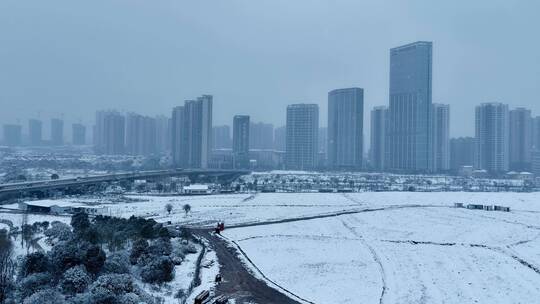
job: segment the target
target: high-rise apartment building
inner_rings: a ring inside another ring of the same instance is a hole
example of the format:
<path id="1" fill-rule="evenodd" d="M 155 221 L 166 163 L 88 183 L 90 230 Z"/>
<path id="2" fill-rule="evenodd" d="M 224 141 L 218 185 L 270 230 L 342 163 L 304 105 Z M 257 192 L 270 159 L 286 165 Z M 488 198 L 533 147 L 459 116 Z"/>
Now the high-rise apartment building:
<path id="1" fill-rule="evenodd" d="M 76 124 L 72 124 L 72 144 L 75 145 L 85 145 L 86 143 L 86 128 L 83 124 L 79 123 L 74 123 Z"/>
<path id="2" fill-rule="evenodd" d="M 117 111 L 96 111 L 96 120 L 94 128 L 94 148 L 97 154 L 115 155 L 125 154 L 125 117 Z"/>
<path id="3" fill-rule="evenodd" d="M 433 147 L 434 171 L 446 171 L 450 170 L 450 139 L 449 134 L 450 112 L 450 107 L 446 104 L 432 104 L 433 111 L 432 115 L 433 127 L 432 131 L 433 137 Z"/>
<path id="4" fill-rule="evenodd" d="M 452 138 L 450 141 L 450 169 L 457 172 L 461 167 L 466 166 L 473 166 L 474 163 L 475 139 L 471 137 L 460 137 L 458 138 Z"/>
<path id="5" fill-rule="evenodd" d="M 3 132 L 4 144 L 8 146 L 20 146 L 22 143 L 22 126 L 17 124 L 5 124 L 3 127 Z"/>
<path id="6" fill-rule="evenodd" d="M 260 122 L 256 123 L 250 123 L 250 129 L 249 133 L 250 139 L 249 138 L 250 149 L 264 149 L 264 150 L 273 148 L 274 134 L 274 125 L 267 123 Z"/>
<path id="7" fill-rule="evenodd" d="M 540 151 L 540 116 L 537 116 L 533 118 L 532 127 L 532 134 L 533 138 L 532 140 L 533 150 L 538 151 Z"/>
<path id="8" fill-rule="evenodd" d="M 285 162 L 287 169 L 300 170 L 308 170 L 315 169 L 317 165 L 317 161 L 319 118 L 319 109 L 317 104 L 294 104 L 287 107 L 286 124 L 286 151 Z"/>
<path id="9" fill-rule="evenodd" d="M 249 168 L 249 160 L 250 138 L 250 117 L 247 115 L 235 115 L 233 121 L 233 164 L 235 168 Z"/>
<path id="10" fill-rule="evenodd" d="M 212 146 L 212 113 L 213 99 L 211 95 L 204 95 L 194 100 L 189 100 L 184 103 L 184 106 L 178 106 L 173 109 L 172 122 L 172 152 L 174 165 L 183 168 L 208 168 L 210 155 L 210 150 Z"/>
<path id="11" fill-rule="evenodd" d="M 230 128 L 228 125 L 223 125 L 221 126 L 217 126 L 213 127 L 213 149 L 231 149 L 232 147 L 231 135 Z"/>
<path id="12" fill-rule="evenodd" d="M 524 108 L 517 108 L 509 111 L 509 128 L 510 135 L 509 139 L 510 149 L 510 170 L 519 171 L 530 171 L 531 167 L 533 143 L 532 144 L 533 138 L 533 122 L 531 114 L 531 110 Z"/>
<path id="13" fill-rule="evenodd" d="M 390 49 L 390 98 L 388 114 L 388 158 L 386 165 L 390 170 L 413 172 L 426 172 L 433 171 L 432 130 L 431 118 L 432 90 L 432 43 L 421 41 Z"/>
<path id="14" fill-rule="evenodd" d="M 385 166 L 387 139 L 387 135 L 386 131 L 388 122 L 388 108 L 385 106 L 377 106 L 372 109 L 371 114 L 371 125 L 370 148 L 370 159 L 371 165 L 375 170 L 380 171 L 385 170 Z"/>
<path id="15" fill-rule="evenodd" d="M 474 167 L 477 169 L 482 169 L 492 173 L 498 173 L 508 171 L 509 167 L 509 118 L 508 105 L 500 103 L 484 103 L 476 107 L 475 116 L 475 160 Z"/>
<path id="16" fill-rule="evenodd" d="M 328 93 L 328 136 L 327 134 L 328 164 L 331 169 L 348 169 L 358 170 L 362 168 L 363 152 L 363 108 L 364 104 L 363 95 L 363 89 L 359 88 L 347 88 L 343 89 L 337 89 Z"/>
<path id="17" fill-rule="evenodd" d="M 274 129 L 274 150 L 279 151 L 285 151 L 286 147 L 286 126 L 282 126 Z"/>
<path id="18" fill-rule="evenodd" d="M 159 115 L 154 118 L 155 122 L 155 133 L 156 147 L 155 152 L 162 153 L 168 150 L 170 145 L 169 130 L 169 118 L 163 115 Z"/>
<path id="19" fill-rule="evenodd" d="M 38 146 L 42 144 L 42 121 L 40 120 L 34 119 L 30 119 L 28 124 L 29 128 L 29 144 L 32 146 Z"/>
<path id="20" fill-rule="evenodd" d="M 326 127 L 321 127 L 319 128 L 318 137 L 318 166 L 321 168 L 327 168 L 328 166 L 328 147 L 327 149 L 328 141 L 328 128 Z"/>
<path id="21" fill-rule="evenodd" d="M 58 146 L 63 145 L 64 143 L 64 124 L 63 120 L 54 118 L 55 119 L 51 119 L 51 145 Z"/>
<path id="22" fill-rule="evenodd" d="M 318 139 L 318 151 L 320 154 L 327 155 L 328 151 L 328 128 L 326 127 L 321 127 L 319 128 Z"/>
<path id="23" fill-rule="evenodd" d="M 156 153 L 156 123 L 154 118 L 133 113 L 128 113 L 126 119 L 126 129 L 125 144 L 127 153 L 133 155 L 150 155 Z"/>

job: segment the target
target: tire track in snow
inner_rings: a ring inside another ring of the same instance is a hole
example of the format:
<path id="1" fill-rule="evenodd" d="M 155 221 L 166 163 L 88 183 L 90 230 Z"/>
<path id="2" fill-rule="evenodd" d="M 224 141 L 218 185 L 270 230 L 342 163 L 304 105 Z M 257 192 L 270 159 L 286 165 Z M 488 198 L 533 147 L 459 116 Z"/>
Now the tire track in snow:
<path id="1" fill-rule="evenodd" d="M 359 239 L 362 243 L 370 252 L 374 260 L 378 265 L 382 283 L 382 288 L 379 300 L 379 304 L 383 304 L 385 295 L 388 288 L 386 281 L 386 276 L 384 268 L 381 260 L 379 256 L 375 250 L 367 242 L 359 233 L 357 233 L 355 229 L 349 225 L 343 220 L 340 221 L 346 229 L 350 231 L 353 235 Z"/>
<path id="2" fill-rule="evenodd" d="M 367 203 L 359 201 L 356 199 L 352 197 L 348 194 L 346 193 L 342 193 L 342 196 L 348 200 L 358 205 L 364 205 Z"/>
<path id="3" fill-rule="evenodd" d="M 517 262 L 523 266 L 528 268 L 536 273 L 540 275 L 540 267 L 536 266 L 532 263 L 518 256 L 519 255 L 508 246 L 506 248 L 487 245 L 483 244 L 467 243 L 444 243 L 428 241 L 402 240 L 380 240 L 384 242 L 394 243 L 416 245 L 449 246 L 460 246 L 478 248 L 483 248 L 500 254 L 510 258 Z"/>
<path id="4" fill-rule="evenodd" d="M 392 205 L 381 207 L 344 210 L 325 214 L 321 214 L 309 216 L 304 216 L 281 219 L 272 220 L 256 222 L 249 223 L 233 224 L 227 226 L 227 229 L 240 228 L 278 224 L 317 219 L 342 216 L 347 215 L 370 212 L 393 210 L 405 209 L 412 208 L 454 208 L 446 205 L 424 205 L 412 204 L 410 205 Z M 192 226 L 190 227 L 187 228 L 193 228 Z"/>
<path id="5" fill-rule="evenodd" d="M 361 241 L 361 239 L 357 238 L 337 237 L 333 236 L 313 235 L 297 235 L 277 234 L 273 234 L 271 235 L 267 235 L 253 236 L 235 240 L 238 242 L 257 239 L 276 238 L 302 239 L 303 240 L 314 240 L 318 241 L 323 240 L 333 240 L 356 241 Z"/>

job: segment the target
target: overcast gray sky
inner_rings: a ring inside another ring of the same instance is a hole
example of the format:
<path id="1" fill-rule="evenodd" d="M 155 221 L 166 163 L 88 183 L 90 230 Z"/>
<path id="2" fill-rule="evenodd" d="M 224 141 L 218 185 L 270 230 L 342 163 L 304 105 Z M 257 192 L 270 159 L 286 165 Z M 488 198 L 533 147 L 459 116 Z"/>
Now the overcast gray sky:
<path id="1" fill-rule="evenodd" d="M 366 135 L 369 125 L 369 111 L 374 106 L 388 104 L 389 48 L 418 40 L 434 41 L 433 101 L 451 104 L 451 136 L 473 135 L 474 106 L 482 102 L 498 101 L 531 108 L 534 115 L 540 115 L 540 17 L 540 1 L 460 0 L 456 1 L 312 0 L 233 1 L 127 0 L 0 0 L 0 123 L 25 122 L 30 117 L 48 118 L 64 114 L 68 122 L 76 120 L 91 123 L 96 109 L 112 108 L 152 115 L 169 114 L 172 107 L 201 94 L 214 94 L 214 124 L 231 124 L 233 114 L 250 114 L 253 120 L 284 124 L 286 104 L 313 101 L 321 106 L 321 125 L 326 125 L 327 92 L 331 89 L 354 86 L 365 88 Z"/>

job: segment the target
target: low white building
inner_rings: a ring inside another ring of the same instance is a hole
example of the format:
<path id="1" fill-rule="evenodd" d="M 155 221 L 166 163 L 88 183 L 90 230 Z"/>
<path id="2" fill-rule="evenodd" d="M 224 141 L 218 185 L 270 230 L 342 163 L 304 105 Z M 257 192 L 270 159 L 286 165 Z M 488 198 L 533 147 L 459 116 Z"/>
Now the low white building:
<path id="1" fill-rule="evenodd" d="M 109 213 L 109 209 L 106 207 L 90 206 L 78 203 L 74 203 L 63 201 L 43 200 L 45 201 L 40 201 L 22 202 L 18 203 L 19 209 L 25 211 L 36 213 L 63 214 L 73 214 L 77 213 L 82 212 L 86 213 L 90 215 L 106 215 Z"/>
<path id="2" fill-rule="evenodd" d="M 182 193 L 186 195 L 208 195 L 212 193 L 212 191 L 209 187 L 208 185 L 200 184 L 193 184 L 188 186 L 184 186 L 182 190 Z"/>

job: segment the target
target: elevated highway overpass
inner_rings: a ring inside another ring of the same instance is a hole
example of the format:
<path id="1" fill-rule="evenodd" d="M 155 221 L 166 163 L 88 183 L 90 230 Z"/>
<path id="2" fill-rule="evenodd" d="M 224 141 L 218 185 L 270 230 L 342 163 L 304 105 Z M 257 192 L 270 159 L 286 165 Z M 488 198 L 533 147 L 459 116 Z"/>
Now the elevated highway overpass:
<path id="1" fill-rule="evenodd" d="M 142 179 L 153 179 L 167 177 L 187 176 L 192 180 L 196 180 L 202 178 L 215 178 L 221 181 L 229 182 L 237 178 L 242 175 L 250 174 L 252 171 L 244 170 L 201 169 L 171 169 L 167 170 L 139 171 L 80 177 L 64 179 L 50 180 L 33 181 L 17 183 L 0 184 L 0 201 L 7 198 L 24 196 L 27 194 L 55 190 L 62 190 L 74 187 L 88 186 L 111 182 L 130 181 Z"/>

